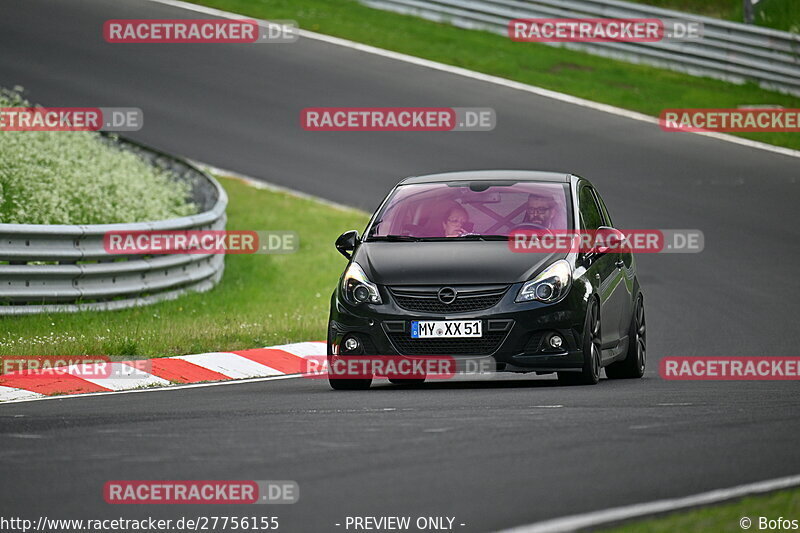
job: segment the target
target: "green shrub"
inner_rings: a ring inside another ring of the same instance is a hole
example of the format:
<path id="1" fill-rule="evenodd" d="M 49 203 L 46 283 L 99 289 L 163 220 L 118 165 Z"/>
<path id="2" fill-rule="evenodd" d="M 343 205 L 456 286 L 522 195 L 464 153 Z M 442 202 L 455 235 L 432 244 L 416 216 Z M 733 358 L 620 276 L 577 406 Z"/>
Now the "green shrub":
<path id="1" fill-rule="evenodd" d="M 755 7 L 755 18 L 758 25 L 796 33 L 800 33 L 800 2 L 797 0 L 761 0 Z"/>
<path id="2" fill-rule="evenodd" d="M 197 207 L 187 200 L 189 189 L 187 184 L 173 180 L 169 173 L 156 168 L 135 154 L 104 141 L 97 132 L 22 132 L 0 131 L 0 223 L 59 224 L 97 224 L 147 221 L 173 218 L 197 213 Z M 17 91 L 0 89 L 0 107 L 31 106 Z"/>

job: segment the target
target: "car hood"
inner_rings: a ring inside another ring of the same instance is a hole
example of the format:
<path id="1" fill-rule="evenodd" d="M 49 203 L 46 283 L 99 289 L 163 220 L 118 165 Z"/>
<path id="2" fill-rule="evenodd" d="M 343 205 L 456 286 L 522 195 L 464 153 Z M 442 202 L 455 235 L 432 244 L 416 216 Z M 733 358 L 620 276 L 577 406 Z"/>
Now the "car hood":
<path id="1" fill-rule="evenodd" d="M 507 241 L 429 241 L 425 242 L 365 242 L 360 245 L 354 258 L 373 282 L 383 285 L 421 285 L 511 283 L 526 281 L 543 268 L 567 254 L 518 253 L 510 251 Z"/>

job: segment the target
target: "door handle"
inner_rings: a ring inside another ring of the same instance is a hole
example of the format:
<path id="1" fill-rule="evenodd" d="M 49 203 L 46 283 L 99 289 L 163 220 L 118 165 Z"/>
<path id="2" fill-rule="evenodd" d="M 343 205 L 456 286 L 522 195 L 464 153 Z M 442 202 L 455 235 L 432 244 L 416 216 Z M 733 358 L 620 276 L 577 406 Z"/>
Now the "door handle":
<path id="1" fill-rule="evenodd" d="M 619 260 L 615 262 L 616 267 L 620 269 L 624 267 L 625 265 L 624 261 L 623 260 Z"/>

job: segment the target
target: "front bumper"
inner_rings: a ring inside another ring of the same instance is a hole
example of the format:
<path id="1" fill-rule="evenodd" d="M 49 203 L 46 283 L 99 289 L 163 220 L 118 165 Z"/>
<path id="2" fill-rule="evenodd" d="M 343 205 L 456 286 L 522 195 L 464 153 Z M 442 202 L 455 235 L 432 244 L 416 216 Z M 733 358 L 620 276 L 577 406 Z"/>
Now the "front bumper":
<path id="1" fill-rule="evenodd" d="M 515 303 L 514 300 L 521 284 L 513 284 L 497 304 L 484 311 L 443 315 L 410 311 L 400 308 L 386 290 L 383 304 L 354 306 L 344 302 L 334 293 L 332 300 L 328 334 L 329 354 L 422 356 L 427 355 L 453 356 L 457 359 L 488 360 L 493 361 L 497 371 L 528 372 L 533 371 L 543 372 L 580 370 L 583 365 L 582 339 L 587 297 L 580 284 L 574 285 L 565 299 L 558 303 L 549 305 L 538 302 Z M 471 320 L 482 320 L 483 336 L 479 339 L 411 339 L 410 330 L 412 320 Z M 348 353 L 340 346 L 347 335 L 356 336 L 361 346 L 357 351 Z M 552 334 L 559 334 L 564 341 L 559 349 L 551 348 L 548 341 Z"/>

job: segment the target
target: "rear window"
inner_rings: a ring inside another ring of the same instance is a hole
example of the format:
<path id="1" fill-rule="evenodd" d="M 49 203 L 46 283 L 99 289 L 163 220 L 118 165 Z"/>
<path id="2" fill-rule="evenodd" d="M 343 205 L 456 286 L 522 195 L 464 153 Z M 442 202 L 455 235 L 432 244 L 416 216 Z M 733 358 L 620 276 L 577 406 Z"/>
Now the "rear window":
<path id="1" fill-rule="evenodd" d="M 454 182 L 404 185 L 397 188 L 367 230 L 367 238 L 402 236 L 418 238 L 449 238 L 473 235 L 494 236 L 507 236 L 514 229 L 571 229 L 567 185 L 558 183 L 530 182 L 501 182 L 459 181 Z"/>

